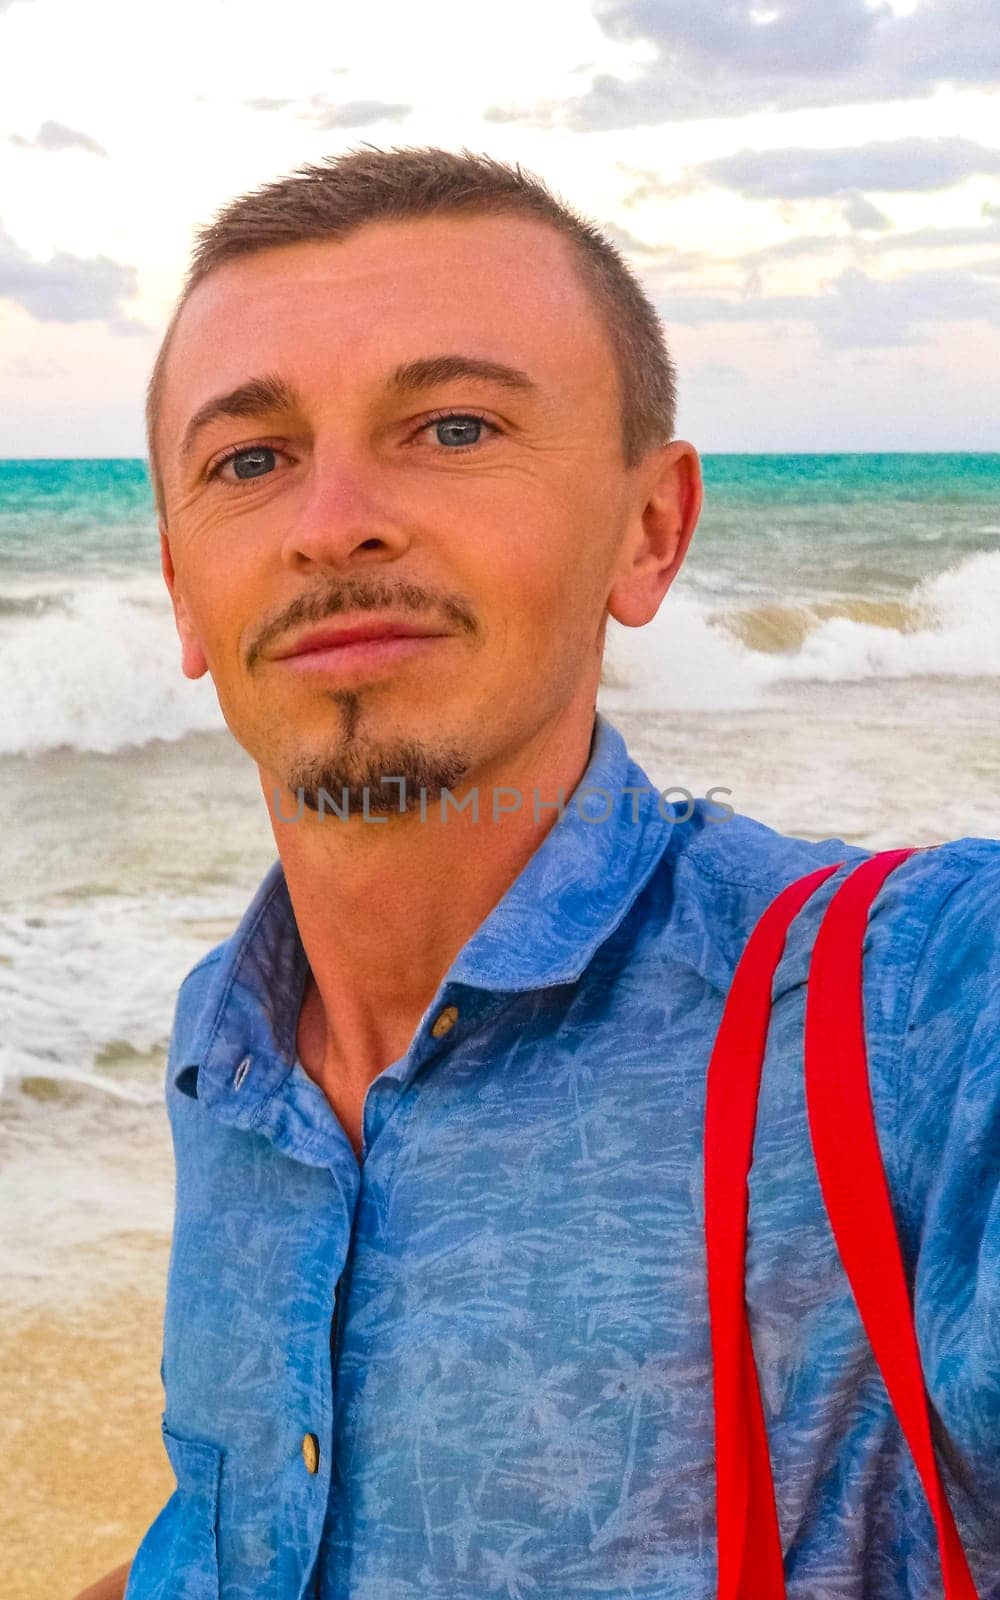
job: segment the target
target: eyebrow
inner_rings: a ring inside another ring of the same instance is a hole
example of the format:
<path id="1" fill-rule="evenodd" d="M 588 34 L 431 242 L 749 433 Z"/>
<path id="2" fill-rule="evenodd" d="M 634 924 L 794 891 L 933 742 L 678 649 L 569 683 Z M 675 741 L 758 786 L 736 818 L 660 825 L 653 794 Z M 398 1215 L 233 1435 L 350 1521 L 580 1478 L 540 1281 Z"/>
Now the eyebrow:
<path id="1" fill-rule="evenodd" d="M 524 370 L 498 362 L 459 354 L 447 354 L 415 359 L 399 365 L 391 371 L 385 385 L 386 393 L 408 394 L 456 379 L 474 379 L 492 383 L 524 395 L 538 395 L 538 386 Z M 185 427 L 180 448 L 181 459 L 186 460 L 191 455 L 196 438 L 210 423 L 220 418 L 251 418 L 281 410 L 291 410 L 302 404 L 298 392 L 277 374 L 270 374 L 250 379 L 227 393 L 212 397 L 195 412 Z"/>

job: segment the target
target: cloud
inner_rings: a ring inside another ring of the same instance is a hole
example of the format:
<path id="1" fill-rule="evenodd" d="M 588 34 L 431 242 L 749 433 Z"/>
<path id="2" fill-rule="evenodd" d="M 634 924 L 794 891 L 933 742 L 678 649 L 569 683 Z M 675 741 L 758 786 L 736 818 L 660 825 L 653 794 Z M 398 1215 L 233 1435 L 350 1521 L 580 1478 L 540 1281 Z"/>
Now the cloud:
<path id="1" fill-rule="evenodd" d="M 983 225 L 957 225 L 945 228 L 925 228 L 903 232 L 896 232 L 878 242 L 878 250 L 961 248 L 993 245 L 1000 240 L 1000 208 L 996 208 L 996 220 Z"/>
<path id="2" fill-rule="evenodd" d="M 928 323 L 989 319 L 1000 313 L 1000 292 L 970 272 L 930 270 L 889 282 L 874 279 L 857 268 L 849 268 L 834 281 L 834 294 L 821 297 L 814 311 L 814 322 L 827 343 L 842 347 L 905 345 L 925 341 L 924 329 Z"/>
<path id="3" fill-rule="evenodd" d="M 306 115 L 316 128 L 326 130 L 337 128 L 351 128 L 367 126 L 384 121 L 399 121 L 413 110 L 411 105 L 374 100 L 358 100 L 339 105 L 327 105 Z"/>
<path id="4" fill-rule="evenodd" d="M 747 0 L 595 0 L 594 16 L 610 40 L 654 48 L 655 58 L 640 65 L 631 80 L 598 73 L 587 92 L 566 101 L 523 110 L 494 108 L 489 120 L 522 120 L 534 125 L 560 124 L 580 132 L 649 125 L 694 117 L 735 116 L 760 111 L 896 100 L 926 96 L 941 84 L 990 87 L 1000 83 L 1000 31 L 997 0 L 925 0 L 904 16 L 880 0 Z"/>
<path id="5" fill-rule="evenodd" d="M 484 109 L 482 116 L 484 121 L 497 124 L 516 123 L 523 126 L 538 128 L 552 128 L 557 126 L 561 119 L 563 109 L 558 101 L 551 100 L 537 103 L 531 108 L 516 107 L 491 106 Z"/>
<path id="6" fill-rule="evenodd" d="M 294 103 L 292 98 L 257 97 L 242 100 L 241 105 L 256 111 L 269 112 L 280 110 Z"/>
<path id="7" fill-rule="evenodd" d="M 757 266 L 783 260 L 799 259 L 803 257 L 826 254 L 843 245 L 854 245 L 856 242 L 851 234 L 808 234 L 792 236 L 738 257 L 738 264 L 746 266 Z"/>
<path id="8" fill-rule="evenodd" d="M 136 269 L 103 256 L 83 258 L 59 251 L 47 262 L 36 261 L 0 226 L 0 297 L 16 303 L 39 321 L 73 323 L 83 321 L 104 320 L 115 333 L 130 335 L 150 332 L 145 326 L 122 310 L 122 303 L 135 295 L 137 288 Z"/>
<path id="9" fill-rule="evenodd" d="M 974 175 L 1000 173 L 1000 152 L 959 137 L 934 139 L 908 138 L 835 149 L 791 148 L 761 151 L 745 149 L 694 168 L 693 178 L 736 191 L 749 198 L 798 200 L 830 197 L 862 190 L 880 192 L 920 192 L 946 188 Z"/>
<path id="10" fill-rule="evenodd" d="M 742 75 L 769 80 L 775 73 L 784 76 L 832 75 L 858 66 L 871 51 L 876 30 L 892 16 L 889 6 L 870 7 L 864 0 L 827 0 L 821 11 L 814 0 L 780 0 L 764 6 L 748 0 L 652 0 L 597 0 L 593 14 L 609 36 L 624 41 L 650 41 L 679 57 L 685 55 L 738 71 Z"/>
<path id="11" fill-rule="evenodd" d="M 622 253 L 654 258 L 658 270 L 690 271 L 699 269 L 711 259 L 706 252 L 700 250 L 682 251 L 671 245 L 651 244 L 641 240 L 627 230 L 611 222 L 605 222 L 600 225 L 600 230 Z"/>
<path id="12" fill-rule="evenodd" d="M 34 149 L 50 152 L 57 152 L 72 148 L 79 148 L 101 157 L 107 157 L 107 152 L 100 144 L 85 133 L 71 128 L 57 121 L 47 120 L 41 124 L 34 140 L 28 140 L 15 133 L 10 136 L 10 142 L 22 148 Z"/>
<path id="13" fill-rule="evenodd" d="M 921 229 L 899 232 L 889 232 L 875 239 L 858 239 L 853 233 L 799 234 L 736 257 L 716 257 L 711 260 L 712 265 L 735 265 L 748 269 L 756 269 L 779 262 L 832 253 L 847 246 L 857 256 L 867 259 L 901 251 L 933 249 L 960 249 L 995 246 L 1000 240 L 1000 207 L 983 206 L 983 212 L 988 218 L 991 210 L 997 214 L 984 224 Z M 977 262 L 975 271 L 986 270 L 986 263 Z"/>
<path id="14" fill-rule="evenodd" d="M 862 194 L 856 191 L 846 197 L 843 209 L 844 219 L 853 230 L 886 230 L 891 226 L 890 219 Z"/>
<path id="15" fill-rule="evenodd" d="M 993 319 L 1000 313 L 1000 288 L 971 272 L 927 271 L 890 281 L 878 280 L 852 266 L 833 280 L 827 292 L 809 295 L 774 295 L 752 294 L 736 300 L 719 295 L 668 294 L 657 307 L 669 331 L 669 323 L 756 322 L 761 323 L 810 322 L 826 345 L 839 348 L 886 347 L 926 343 L 928 323 Z"/>
<path id="16" fill-rule="evenodd" d="M 373 99 L 334 103 L 322 94 L 315 94 L 306 99 L 259 97 L 242 100 L 242 105 L 254 111 L 275 112 L 294 106 L 300 107 L 294 114 L 299 120 L 307 122 L 320 131 L 341 128 L 355 128 L 368 126 L 385 121 L 398 121 L 412 112 L 412 105 Z"/>

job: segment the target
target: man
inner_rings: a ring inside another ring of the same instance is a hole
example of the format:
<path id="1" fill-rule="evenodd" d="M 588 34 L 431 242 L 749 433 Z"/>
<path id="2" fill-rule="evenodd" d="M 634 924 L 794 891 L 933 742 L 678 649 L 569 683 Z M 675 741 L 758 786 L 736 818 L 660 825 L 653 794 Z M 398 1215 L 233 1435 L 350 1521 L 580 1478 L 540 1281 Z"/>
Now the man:
<path id="1" fill-rule="evenodd" d="M 685 558 L 702 503 L 698 454 L 673 436 L 674 373 L 653 308 L 607 240 L 521 171 L 469 153 L 361 149 L 235 200 L 204 233 L 150 385 L 149 434 L 166 576 L 188 677 L 211 674 L 228 727 L 257 764 L 279 854 L 234 935 L 196 964 L 180 989 L 166 1079 L 177 1166 L 177 1204 L 164 1340 L 164 1441 L 178 1485 L 130 1564 L 87 1595 L 286 1600 L 706 1598 L 715 1584 L 712 1374 L 705 1282 L 701 1146 L 706 1068 L 735 966 L 757 919 L 784 885 L 821 865 L 843 863 L 794 922 L 776 977 L 751 1186 L 748 1304 L 766 1414 L 790 1595 L 866 1600 L 940 1593 L 933 1523 L 838 1259 L 812 1165 L 800 1069 L 804 988 L 812 937 L 831 894 L 869 851 L 784 836 L 707 800 L 666 804 L 595 706 L 608 616 L 632 628 L 652 619 Z M 966 838 L 908 859 L 875 898 L 866 935 L 865 1014 L 880 1139 L 907 1258 L 944 1479 L 982 1593 L 1000 1583 L 1000 1201 L 996 1198 L 1000 1115 L 1000 843 Z"/>

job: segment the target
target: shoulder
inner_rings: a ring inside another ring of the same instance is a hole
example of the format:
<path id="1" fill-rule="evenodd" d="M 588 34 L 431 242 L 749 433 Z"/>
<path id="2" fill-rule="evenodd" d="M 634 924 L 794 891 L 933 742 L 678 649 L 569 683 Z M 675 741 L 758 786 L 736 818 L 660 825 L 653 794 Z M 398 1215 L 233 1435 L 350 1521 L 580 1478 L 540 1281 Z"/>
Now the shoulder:
<path id="1" fill-rule="evenodd" d="M 998 958 L 998 919 L 1000 915 L 1000 839 L 966 837 L 917 851 L 890 874 L 870 907 L 864 946 L 867 966 L 889 985 L 880 1023 L 894 1034 L 901 1036 L 943 1005 L 952 1011 L 959 997 L 969 1004 L 983 994 L 985 972 Z"/>
<path id="2" fill-rule="evenodd" d="M 830 878 L 809 900 L 790 930 L 776 993 L 804 980 L 812 923 L 843 876 L 872 853 L 837 836 L 812 839 L 782 833 L 742 813 L 722 814 L 717 804 L 698 799 L 687 818 L 676 822 L 651 888 L 664 909 L 663 934 L 671 954 L 687 961 L 720 993 L 728 992 L 738 962 L 757 922 L 772 901 L 791 883 L 823 868 L 832 869 Z"/>
<path id="3" fill-rule="evenodd" d="M 893 939 L 875 923 L 872 933 L 884 949 L 902 949 L 903 957 L 892 1022 L 902 1050 L 900 1097 L 932 1093 L 939 1099 L 958 1089 L 959 1079 L 977 1061 L 987 1060 L 995 1078 L 1000 1070 L 1000 840 L 977 838 L 950 842 L 909 860 L 899 869 L 895 900 L 882 909 L 882 917 L 891 912 Z"/>
<path id="4" fill-rule="evenodd" d="M 903 880 L 894 917 L 906 955 L 896 988 L 891 1028 L 876 1045 L 885 1073 L 892 1075 L 893 1103 L 888 1137 L 889 1173 L 909 1273 L 923 1365 L 935 1411 L 967 1465 L 983 1513 L 982 1532 L 996 1527 L 1000 1498 L 1000 1474 L 996 1444 L 1000 1422 L 1000 1379 L 997 1359 L 1000 1300 L 1000 840 L 958 840 L 929 851 L 912 874 L 908 907 L 903 904 Z M 899 868 L 900 879 L 915 858 Z"/>
<path id="5" fill-rule="evenodd" d="M 907 1011 L 907 1027 L 914 1028 L 940 1008 L 959 999 L 973 1012 L 1000 1007 L 996 981 L 1000 974 L 1000 839 L 963 839 L 929 852 L 921 899 L 934 916 L 923 928 Z"/>
<path id="6" fill-rule="evenodd" d="M 674 824 L 675 846 L 672 852 L 676 867 L 697 876 L 702 882 L 729 888 L 742 888 L 761 894 L 775 894 L 790 881 L 820 866 L 849 858 L 859 860 L 872 853 L 835 835 L 814 839 L 783 833 L 752 817 L 735 811 L 727 815 L 716 803 L 698 799 L 691 808 L 692 816 Z"/>
<path id="7" fill-rule="evenodd" d="M 853 870 L 877 852 L 833 836 L 814 840 L 781 833 L 739 812 L 722 822 L 707 820 L 706 802 L 699 802 L 690 820 L 677 826 L 662 867 L 670 873 L 677 912 L 696 927 L 703 942 L 715 948 L 714 978 L 726 989 L 755 924 L 771 902 L 791 883 L 824 867 L 833 869 L 802 907 L 790 927 L 775 980 L 774 998 L 806 981 L 814 938 L 831 899 Z M 864 943 L 866 995 L 876 1028 L 892 1031 L 905 1027 L 910 1002 L 922 1000 L 925 984 L 938 986 L 946 971 L 959 968 L 966 993 L 990 947 L 996 960 L 1000 906 L 1000 839 L 966 837 L 918 850 L 889 874 L 870 906 Z"/>
<path id="8" fill-rule="evenodd" d="M 949 1167 L 958 1170 L 968 1158 L 967 1135 L 976 1144 L 996 1122 L 1000 1104 L 1000 839 L 963 838 L 917 852 L 890 874 L 871 907 L 864 943 L 863 1000 L 870 1080 L 879 1120 L 880 1139 L 909 1259 L 915 1261 L 930 1195 Z"/>

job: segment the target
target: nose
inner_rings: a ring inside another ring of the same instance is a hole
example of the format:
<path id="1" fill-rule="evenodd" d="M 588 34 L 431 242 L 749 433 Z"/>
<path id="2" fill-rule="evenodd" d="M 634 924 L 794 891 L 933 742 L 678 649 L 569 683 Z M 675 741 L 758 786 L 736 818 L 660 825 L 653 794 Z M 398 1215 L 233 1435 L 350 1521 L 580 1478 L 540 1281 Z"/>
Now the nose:
<path id="1" fill-rule="evenodd" d="M 290 513 L 290 524 L 282 544 L 282 560 L 294 568 L 307 568 L 312 565 L 334 567 L 385 562 L 405 553 L 412 541 L 412 533 L 386 492 L 376 464 L 367 465 L 342 450 L 316 455 L 307 490 Z"/>

